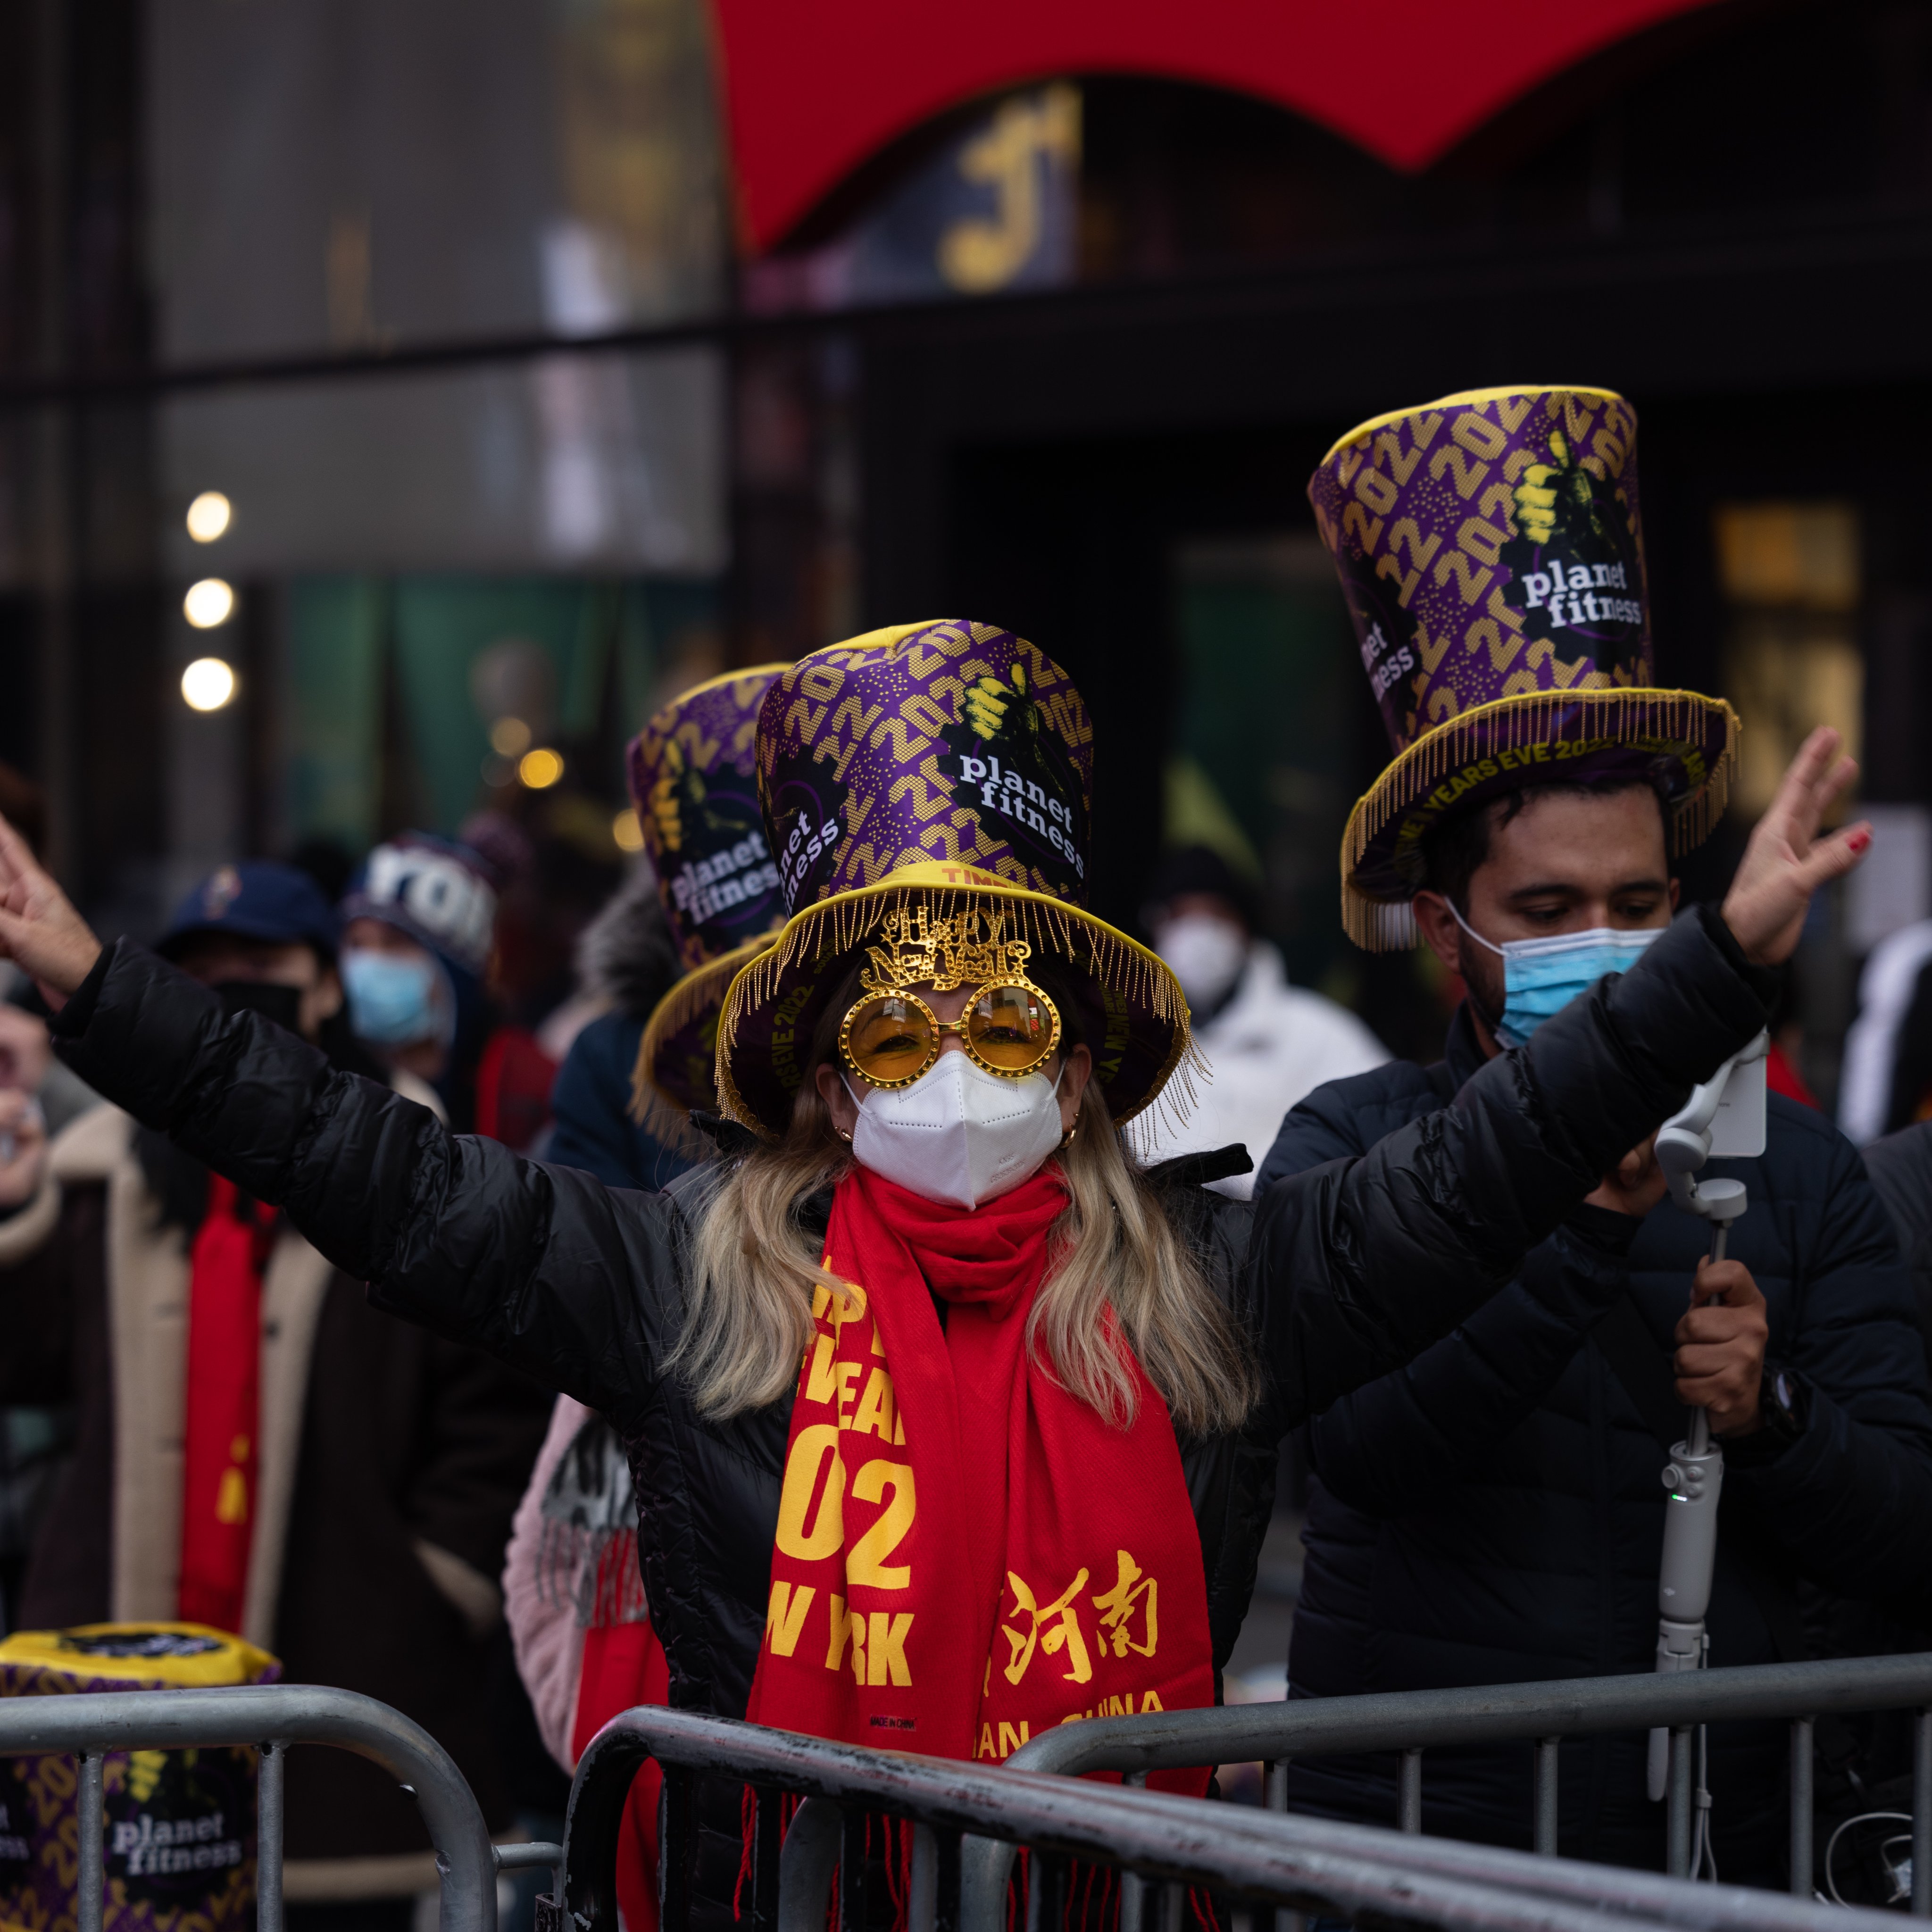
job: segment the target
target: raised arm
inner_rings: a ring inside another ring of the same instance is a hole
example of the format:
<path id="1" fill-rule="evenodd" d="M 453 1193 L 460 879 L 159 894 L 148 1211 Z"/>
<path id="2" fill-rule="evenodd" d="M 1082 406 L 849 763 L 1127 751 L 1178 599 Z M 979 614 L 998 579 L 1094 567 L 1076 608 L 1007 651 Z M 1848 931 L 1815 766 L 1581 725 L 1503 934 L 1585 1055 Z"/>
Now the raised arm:
<path id="1" fill-rule="evenodd" d="M 91 1084 L 260 1199 L 280 1207 L 313 1245 L 346 1273 L 368 1282 L 376 1304 L 487 1352 L 541 1382 L 609 1413 L 621 1413 L 650 1385 L 655 1313 L 667 1295 L 674 1306 L 677 1210 L 664 1196 L 610 1193 L 589 1176 L 522 1162 L 494 1142 L 451 1135 L 430 1112 L 372 1082 L 334 1071 L 322 1054 L 254 1013 L 226 1016 L 218 998 L 140 947 L 124 940 L 100 955 L 53 1023 L 58 1051 Z"/>

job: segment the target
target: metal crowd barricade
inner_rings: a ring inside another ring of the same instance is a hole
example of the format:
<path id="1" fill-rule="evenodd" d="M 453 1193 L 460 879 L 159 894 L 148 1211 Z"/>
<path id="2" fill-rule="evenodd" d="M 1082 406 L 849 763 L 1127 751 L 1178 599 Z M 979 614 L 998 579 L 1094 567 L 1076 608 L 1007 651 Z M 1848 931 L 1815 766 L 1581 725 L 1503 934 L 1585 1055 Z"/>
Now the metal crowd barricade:
<path id="1" fill-rule="evenodd" d="M 1558 1750 L 1564 1738 L 1619 1731 L 1668 1730 L 1670 1744 L 1666 1869 L 1675 1878 L 1688 1874 L 1692 1834 L 1693 1751 L 1697 1726 L 1726 1720 L 1785 1719 L 1790 1726 L 1790 1892 L 1802 1899 L 1814 1896 L 1814 1720 L 1825 1714 L 1911 1710 L 1915 1714 L 1910 1914 L 1932 1918 L 1932 1653 L 1714 1669 L 1675 1676 L 1630 1675 L 1460 1689 L 1314 1699 L 1080 1721 L 1030 1740 L 1007 1761 L 1007 1768 L 1070 1774 L 1111 1769 L 1138 1783 L 1151 1770 L 1261 1761 L 1267 1807 L 1284 1810 L 1288 1761 L 1316 1755 L 1400 1752 L 1396 1826 L 1406 1834 L 1420 1833 L 1423 1756 L 1428 1748 L 1520 1741 L 1534 1746 L 1532 1842 L 1536 1856 L 1558 1856 Z M 1003 1892 L 1014 1850 L 989 1838 L 966 1852 L 970 1883 Z"/>
<path id="2" fill-rule="evenodd" d="M 740 1912 L 753 1932 L 824 1932 L 836 1869 L 838 1932 L 863 1932 L 868 1922 L 868 1821 L 877 1814 L 914 1824 L 908 1911 L 912 1932 L 1005 1932 L 1007 1876 L 968 1857 L 976 1838 L 1029 1850 L 1027 1932 L 1053 1932 L 1068 1910 L 1071 1862 L 1108 1868 L 1160 1887 L 1161 1932 L 1180 1932 L 1187 1887 L 1206 1888 L 1243 1904 L 1476 1932 L 1628 1932 L 1639 1926 L 1690 1932 L 1877 1932 L 1896 1918 L 1765 1893 L 1282 1814 L 1003 1767 L 867 1750 L 688 1712 L 638 1708 L 616 1717 L 592 1741 L 576 1773 L 566 1824 L 565 1899 L 539 1900 L 538 1932 L 619 1932 L 615 1876 L 618 1837 L 632 1782 L 647 1759 L 656 1760 L 664 1777 L 660 1876 L 661 1932 L 686 1932 L 691 1922 L 701 1780 L 715 1778 L 735 1826 L 744 1787 L 753 1793 L 740 1882 Z M 1122 1919 L 1139 1921 L 1138 1890 L 1123 1886 Z M 786 1795 L 802 1799 L 787 1830 L 781 1826 Z"/>
<path id="3" fill-rule="evenodd" d="M 369 1759 L 392 1775 L 416 1799 L 436 1853 L 440 1882 L 441 1932 L 496 1932 L 496 1870 L 501 1865 L 558 1864 L 562 1850 L 554 1844 L 493 1847 L 482 1813 L 464 1777 L 444 1749 L 415 1722 L 379 1701 L 347 1690 L 306 1686 L 266 1686 L 50 1695 L 0 1700 L 0 1756 L 68 1753 L 77 1760 L 80 1851 L 76 1918 L 78 1932 L 101 1932 L 105 1900 L 104 1754 L 110 1750 L 254 1746 L 259 1749 L 257 1932 L 283 1932 L 284 1774 L 287 1747 L 296 1742 L 333 1745 Z"/>

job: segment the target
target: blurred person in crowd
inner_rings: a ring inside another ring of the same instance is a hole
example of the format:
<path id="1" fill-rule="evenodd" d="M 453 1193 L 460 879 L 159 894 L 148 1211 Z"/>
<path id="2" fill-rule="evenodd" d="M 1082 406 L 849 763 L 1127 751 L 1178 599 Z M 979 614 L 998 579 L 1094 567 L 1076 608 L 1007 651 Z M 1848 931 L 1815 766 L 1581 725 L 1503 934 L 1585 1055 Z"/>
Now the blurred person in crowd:
<path id="1" fill-rule="evenodd" d="M 452 1126 L 466 1132 L 475 1124 L 476 1072 L 491 1030 L 491 1013 L 484 982 L 490 958 L 496 900 L 493 874 L 487 860 L 469 847 L 430 834 L 410 831 L 376 848 L 360 866 L 342 903 L 341 979 L 354 1034 L 386 1068 L 421 1079 L 434 1090 Z"/>
<path id="2" fill-rule="evenodd" d="M 1860 975 L 1858 1012 L 1847 1033 L 1840 1080 L 1839 1123 L 1848 1136 L 1860 1146 L 1932 1115 L 1932 920 L 1913 922 L 1887 936 L 1873 949 Z"/>
<path id="3" fill-rule="evenodd" d="M 23 1585 L 22 1621 L 45 1628 L 118 1618 L 183 1618 L 237 1632 L 281 1658 L 288 1678 L 362 1690 L 416 1718 L 454 1754 L 495 1826 L 507 1817 L 492 1742 L 473 1695 L 483 1646 L 501 1613 L 496 1580 L 512 1514 L 540 1441 L 549 1398 L 482 1354 L 382 1316 L 281 1218 L 114 1107 L 98 1107 L 48 1144 L 16 1093 L 0 1093 L 0 1135 L 13 1135 L 13 1157 L 0 1166 L 0 1396 L 59 1394 L 79 1412 L 75 1454 L 37 1538 Z M 177 910 L 158 949 L 233 1012 L 254 1011 L 316 1042 L 342 1003 L 334 911 L 305 874 L 275 863 L 221 867 Z M 287 1892 L 294 1923 L 304 1900 L 355 1901 L 359 1922 L 406 1925 L 413 1897 L 435 1881 L 418 1816 L 390 1780 L 346 1754 L 313 1751 L 290 1760 Z M 398 1073 L 398 1089 L 433 1105 L 422 1082 Z"/>
<path id="4" fill-rule="evenodd" d="M 1649 1670 L 1654 1656 L 1665 1499 L 1659 1478 L 1689 1403 L 1707 1407 L 1727 1462 L 1708 1627 L 1713 1664 L 1802 1658 L 1798 1580 L 1864 1598 L 1932 1583 L 1932 1395 L 1911 1288 L 1884 1212 L 1851 1145 L 1815 1112 L 1773 1094 L 1763 1157 L 1713 1166 L 1744 1181 L 1750 1204 L 1720 1263 L 1708 1262 L 1709 1226 L 1664 1200 L 1648 1145 L 1529 1255 L 1515 1282 L 1404 1368 L 1347 1394 L 1307 1428 L 1311 1483 L 1304 1586 L 1288 1655 L 1291 1696 L 1321 1696 Z M 1259 1186 L 1356 1154 L 1402 1124 L 1438 1114 L 1486 1063 L 1525 1045 L 1570 1000 L 1597 1000 L 1671 924 L 1679 899 L 1669 854 L 1706 832 L 1724 796 L 1736 724 L 1726 705 L 1689 693 L 1648 692 L 1648 644 L 1640 598 L 1597 598 L 1561 599 L 1565 650 L 1622 650 L 1623 688 L 1497 694 L 1490 652 L 1450 649 L 1385 708 L 1398 757 L 1352 818 L 1344 842 L 1346 916 L 1364 944 L 1392 944 L 1407 917 L 1467 991 L 1436 1066 L 1399 1063 L 1316 1091 L 1283 1123 Z M 1517 442 L 1522 525 L 1545 538 L 1523 592 L 1557 596 L 1544 490 L 1592 500 L 1601 526 L 1575 522 L 1558 551 L 1576 581 L 1641 588 L 1631 412 L 1599 392 L 1452 398 L 1469 436 Z M 1565 1855 L 1654 1867 L 1663 1854 L 1664 1810 L 1646 1796 L 1646 1738 L 1639 1732 L 1564 1744 L 1559 1842 Z M 1786 1820 L 1782 1727 L 1712 1726 L 1710 1777 L 1718 1870 L 1728 1880 L 1777 1882 Z M 1425 1830 L 1526 1846 L 1531 1815 L 1529 1754 L 1509 1745 L 1451 1754 L 1425 1783 Z M 1389 461 L 1424 426 L 1403 417 L 1372 443 L 1346 438 L 1311 489 L 1342 572 L 1372 676 L 1397 632 L 1336 512 L 1340 464 Z M 1394 1770 L 1388 1760 L 1298 1760 L 1288 1774 L 1292 1809 L 1380 1824 L 1394 1815 Z M 1620 492 L 1566 462 L 1576 424 L 1597 422 L 1622 466 Z M 1443 503 L 1384 476 L 1428 540 Z M 1456 609 L 1424 601 L 1408 623 L 1461 624 Z M 1477 722 L 1420 730 L 1418 718 L 1474 710 Z"/>
<path id="5" fill-rule="evenodd" d="M 554 1125 L 544 1157 L 559 1165 L 581 1168 L 612 1186 L 662 1188 L 691 1162 L 638 1119 L 632 1088 L 646 1022 L 679 974 L 679 959 L 652 873 L 641 867 L 584 932 L 578 950 L 580 986 L 607 1008 L 578 1030 L 557 1073 L 550 1098 Z"/>
<path id="6" fill-rule="evenodd" d="M 1324 996 L 1289 985 L 1279 949 L 1256 935 L 1254 893 L 1220 854 L 1203 844 L 1168 850 L 1156 865 L 1143 918 L 1156 950 L 1174 971 L 1189 1002 L 1195 1038 L 1210 1073 L 1185 1125 L 1168 1127 L 1149 1139 L 1149 1156 L 1155 1160 L 1240 1144 L 1257 1163 L 1272 1144 L 1286 1112 L 1316 1086 L 1383 1064 L 1390 1056 L 1370 1029 L 1353 1013 Z M 1237 1198 L 1249 1198 L 1255 1184 L 1252 1170 L 1210 1184 Z"/>

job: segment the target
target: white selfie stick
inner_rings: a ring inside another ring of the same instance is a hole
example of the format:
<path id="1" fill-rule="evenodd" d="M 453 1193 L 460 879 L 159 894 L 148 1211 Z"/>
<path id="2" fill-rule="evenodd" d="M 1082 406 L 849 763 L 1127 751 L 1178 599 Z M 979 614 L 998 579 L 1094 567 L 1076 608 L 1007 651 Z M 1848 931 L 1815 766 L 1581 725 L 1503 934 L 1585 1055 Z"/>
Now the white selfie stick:
<path id="1" fill-rule="evenodd" d="M 1724 1462 L 1721 1447 L 1710 1438 L 1707 1411 L 1693 1408 L 1686 1440 L 1676 1443 L 1661 1477 L 1669 1493 L 1659 1582 L 1660 1624 L 1655 1669 L 1667 1674 L 1702 1667 L 1708 1646 L 1706 1624 L 1713 1574 Z M 1710 1081 L 1695 1088 L 1686 1106 L 1658 1130 L 1656 1156 L 1678 1206 L 1712 1223 L 1712 1259 L 1724 1259 L 1730 1227 L 1746 1211 L 1746 1190 L 1742 1181 L 1719 1177 L 1700 1184 L 1694 1177 L 1711 1156 L 1714 1139 L 1724 1154 L 1748 1156 L 1763 1152 L 1762 1064 L 1768 1049 L 1768 1034 L 1763 1033 L 1721 1066 Z M 1648 1791 L 1653 1802 L 1664 1798 L 1668 1783 L 1668 1731 L 1658 1728 L 1648 1734 Z M 1741 1118 L 1733 1122 L 1722 1118 L 1733 1108 Z M 1744 1074 L 1732 1094 L 1733 1074 Z"/>

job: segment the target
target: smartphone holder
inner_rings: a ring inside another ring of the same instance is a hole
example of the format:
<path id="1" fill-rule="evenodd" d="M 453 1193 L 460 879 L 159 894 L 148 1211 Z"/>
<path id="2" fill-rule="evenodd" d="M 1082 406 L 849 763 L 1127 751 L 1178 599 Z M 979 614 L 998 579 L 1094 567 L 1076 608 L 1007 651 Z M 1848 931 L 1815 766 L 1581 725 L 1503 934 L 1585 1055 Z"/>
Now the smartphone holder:
<path id="1" fill-rule="evenodd" d="M 1729 1231 L 1748 1206 L 1744 1184 L 1730 1178 L 1696 1178 L 1709 1158 L 1754 1158 L 1763 1153 L 1766 1138 L 1765 1070 L 1768 1034 L 1763 1032 L 1721 1067 L 1658 1132 L 1655 1155 L 1678 1207 L 1712 1224 L 1712 1259 L 1724 1259 Z M 1701 1668 L 1706 1660 L 1708 1641 L 1706 1624 L 1714 1564 L 1718 1508 L 1724 1470 L 1721 1446 L 1710 1438 L 1708 1412 L 1694 1408 L 1685 1439 L 1675 1444 L 1662 1476 L 1668 1497 L 1659 1582 L 1660 1622 L 1655 1669 L 1664 1674 Z M 1659 1728 L 1649 1732 L 1647 1786 L 1652 1802 L 1663 1799 L 1668 1786 L 1668 1732 Z M 1708 1793 L 1698 1792 L 1700 1824 L 1708 1827 Z M 1701 1848 L 1694 1876 L 1707 1855 Z M 1708 1828 L 1700 1832 L 1700 1846 L 1708 1843 Z"/>

